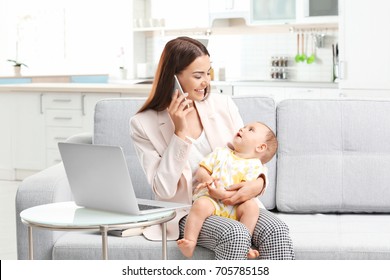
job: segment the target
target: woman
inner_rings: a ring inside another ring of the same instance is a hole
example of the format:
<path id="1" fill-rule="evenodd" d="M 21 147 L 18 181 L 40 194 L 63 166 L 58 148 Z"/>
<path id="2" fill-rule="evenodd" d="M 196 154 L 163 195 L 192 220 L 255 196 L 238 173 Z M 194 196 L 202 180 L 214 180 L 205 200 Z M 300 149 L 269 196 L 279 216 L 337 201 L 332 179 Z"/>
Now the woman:
<path id="1" fill-rule="evenodd" d="M 191 204 L 193 185 L 197 185 L 193 178 L 201 159 L 217 147 L 226 146 L 226 142 L 243 126 L 243 122 L 233 101 L 227 96 L 216 94 L 210 94 L 210 73 L 211 65 L 209 52 L 199 41 L 186 37 L 179 37 L 168 42 L 162 53 L 150 95 L 140 110 L 131 120 L 131 134 L 139 159 L 157 199 Z M 198 245 L 214 251 L 216 259 L 246 259 L 251 243 L 260 253 L 260 259 L 294 259 L 294 254 L 287 226 L 271 213 L 264 209 L 260 209 L 260 215 L 252 238 L 246 228 L 240 222 L 221 217 L 213 216 L 206 219 L 198 239 Z M 237 190 L 237 194 L 223 202 L 233 205 L 240 203 L 257 196 L 265 190 L 265 176 L 261 175 L 256 181 L 240 183 L 231 187 Z M 178 211 L 176 218 L 168 224 L 168 238 L 175 240 L 182 236 L 188 211 Z M 161 239 L 161 230 L 156 226 L 146 229 L 144 235 L 150 239 Z M 174 91 L 174 74 L 178 79 L 185 94 Z"/>

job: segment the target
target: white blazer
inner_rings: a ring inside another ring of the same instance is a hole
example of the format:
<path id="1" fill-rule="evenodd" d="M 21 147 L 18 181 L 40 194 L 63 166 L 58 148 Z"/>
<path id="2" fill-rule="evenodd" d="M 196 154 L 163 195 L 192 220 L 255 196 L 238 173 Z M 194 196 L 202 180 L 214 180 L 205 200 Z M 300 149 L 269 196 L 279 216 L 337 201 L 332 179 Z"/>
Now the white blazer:
<path id="1" fill-rule="evenodd" d="M 169 115 L 167 110 L 158 112 L 153 110 L 148 110 L 137 114 L 130 119 L 131 136 L 135 146 L 135 149 L 148 181 L 152 188 L 158 200 L 178 202 L 192 204 L 192 173 L 188 159 L 191 145 L 174 134 L 174 125 Z M 243 122 L 237 107 L 233 101 L 229 96 L 213 93 L 205 101 L 195 102 L 206 136 L 213 150 L 217 147 L 226 146 L 227 142 L 231 140 L 234 134 L 243 126 Z M 179 236 L 179 231 L 178 222 L 184 215 L 188 214 L 188 210 L 179 210 L 174 220 L 168 222 L 167 233 L 169 240 L 176 240 Z M 161 226 L 153 226 L 144 230 L 144 236 L 151 240 L 161 240 Z"/>

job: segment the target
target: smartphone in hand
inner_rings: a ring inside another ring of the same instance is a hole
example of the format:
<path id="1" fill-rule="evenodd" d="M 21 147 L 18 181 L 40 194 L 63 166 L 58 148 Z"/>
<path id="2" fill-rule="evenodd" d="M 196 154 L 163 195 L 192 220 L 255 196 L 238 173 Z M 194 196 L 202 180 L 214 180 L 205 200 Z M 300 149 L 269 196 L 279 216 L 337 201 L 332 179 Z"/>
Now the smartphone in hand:
<path id="1" fill-rule="evenodd" d="M 179 92 L 179 93 L 183 95 L 184 95 L 184 92 L 176 75 L 174 75 L 175 83 L 174 88 L 174 92 L 175 92 L 177 88 Z M 186 107 L 187 109 L 191 106 L 187 105 Z M 184 98 L 185 101 L 188 99 Z"/>

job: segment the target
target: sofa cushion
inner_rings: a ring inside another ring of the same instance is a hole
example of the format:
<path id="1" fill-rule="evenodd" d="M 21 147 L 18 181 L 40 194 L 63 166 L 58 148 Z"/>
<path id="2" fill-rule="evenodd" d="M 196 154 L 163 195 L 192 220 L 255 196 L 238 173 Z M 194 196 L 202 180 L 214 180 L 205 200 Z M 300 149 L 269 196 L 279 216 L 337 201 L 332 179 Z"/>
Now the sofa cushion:
<path id="1" fill-rule="evenodd" d="M 390 215 L 384 214 L 278 214 L 277 216 L 281 219 L 288 225 L 293 242 L 296 259 L 301 260 L 332 260 L 343 259 L 366 260 L 379 260 L 390 259 Z"/>
<path id="2" fill-rule="evenodd" d="M 328 100 L 284 100 L 278 105 L 277 114 L 277 128 L 279 144 L 277 168 L 277 192 L 276 197 L 278 210 L 288 212 L 390 212 L 390 113 L 390 101 Z"/>
<path id="3" fill-rule="evenodd" d="M 102 238 L 100 233 L 92 233 L 68 232 L 59 238 L 54 245 L 52 258 L 55 260 L 97 260 L 102 259 Z M 159 241 L 150 241 L 142 236 L 122 237 L 108 236 L 108 258 L 112 260 L 138 260 L 142 259 L 151 260 L 158 260 L 162 258 L 162 243 Z M 175 241 L 168 241 L 167 246 L 167 253 L 168 259 L 174 260 L 181 259 L 186 259 L 180 251 Z M 213 252 L 207 249 L 197 246 L 193 256 L 194 259 L 214 259 L 215 255 Z"/>
<path id="4" fill-rule="evenodd" d="M 146 99 L 128 98 L 118 98 L 116 99 L 107 99 L 99 101 L 96 105 L 95 110 L 94 131 L 93 144 L 101 144 L 119 146 L 123 148 L 132 180 L 134 185 L 137 196 L 143 198 L 154 198 L 151 189 L 148 185 L 145 175 L 141 167 L 131 140 L 129 130 L 129 120 L 138 110 Z M 261 121 L 265 123 L 274 130 L 276 129 L 276 110 L 274 100 L 270 98 L 262 97 L 244 97 L 232 99 L 237 105 L 244 122 L 257 121 Z M 275 208 L 275 191 L 276 169 L 276 161 L 275 158 L 267 164 L 269 171 L 269 185 L 265 194 L 260 198 L 267 209 L 271 209 Z"/>
<path id="5" fill-rule="evenodd" d="M 119 98 L 115 99 L 105 99 L 98 101 L 95 107 L 94 126 L 93 144 L 98 144 L 118 146 L 122 147 L 124 152 L 130 174 L 137 197 L 149 199 L 153 199 L 153 194 L 137 157 L 130 135 L 130 118 L 135 114 L 145 101 L 143 98 L 130 98 Z"/>

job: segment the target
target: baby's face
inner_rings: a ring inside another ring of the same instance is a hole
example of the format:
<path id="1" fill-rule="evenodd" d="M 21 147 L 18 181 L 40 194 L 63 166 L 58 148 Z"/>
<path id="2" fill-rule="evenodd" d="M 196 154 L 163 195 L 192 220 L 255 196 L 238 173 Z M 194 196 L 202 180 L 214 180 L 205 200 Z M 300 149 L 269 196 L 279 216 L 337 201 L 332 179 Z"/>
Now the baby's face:
<path id="1" fill-rule="evenodd" d="M 266 142 L 266 136 L 268 132 L 268 128 L 262 124 L 257 122 L 253 122 L 248 124 L 239 130 L 236 134 L 233 139 L 233 145 L 234 149 L 238 151 L 245 152 L 253 151 L 260 145 Z"/>

